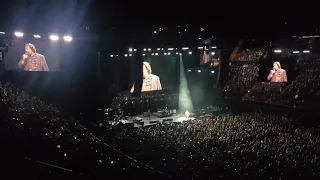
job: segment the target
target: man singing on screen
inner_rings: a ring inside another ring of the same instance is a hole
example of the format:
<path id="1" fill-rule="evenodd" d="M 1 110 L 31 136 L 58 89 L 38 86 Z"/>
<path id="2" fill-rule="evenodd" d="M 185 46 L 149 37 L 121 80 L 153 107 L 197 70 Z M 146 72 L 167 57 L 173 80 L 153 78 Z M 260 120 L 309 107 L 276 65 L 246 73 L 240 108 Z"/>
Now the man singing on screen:
<path id="1" fill-rule="evenodd" d="M 143 62 L 143 80 L 141 92 L 153 91 L 158 90 L 162 90 L 161 84 L 160 82 L 160 78 L 157 76 L 150 73 L 152 72 L 150 64 L 147 62 Z M 131 92 L 135 91 L 134 90 L 134 86 L 133 86 L 130 91 Z"/>
<path id="2" fill-rule="evenodd" d="M 21 69 L 22 67 L 24 71 L 49 71 L 49 69 L 48 67 L 44 56 L 38 53 L 36 53 L 36 49 L 34 45 L 30 43 L 29 43 L 25 45 L 25 54 L 23 54 L 21 59 L 18 64 L 18 65 Z"/>
<path id="3" fill-rule="evenodd" d="M 267 77 L 267 80 L 270 80 L 271 78 L 271 82 L 287 82 L 287 78 L 286 71 L 283 69 L 281 69 L 281 66 L 279 62 L 274 62 L 273 65 L 273 69 L 272 69 Z"/>
<path id="4" fill-rule="evenodd" d="M 204 46 L 202 58 L 202 62 L 199 64 L 205 64 L 209 62 L 210 60 L 209 50 L 208 50 L 207 46 Z"/>

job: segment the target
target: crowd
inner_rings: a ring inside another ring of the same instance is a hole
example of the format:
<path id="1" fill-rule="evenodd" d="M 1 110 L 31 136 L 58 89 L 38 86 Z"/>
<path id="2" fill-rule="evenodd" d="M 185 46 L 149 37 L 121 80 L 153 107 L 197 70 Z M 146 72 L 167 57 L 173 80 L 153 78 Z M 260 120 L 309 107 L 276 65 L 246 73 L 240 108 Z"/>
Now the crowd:
<path id="1" fill-rule="evenodd" d="M 259 71 L 259 67 L 255 64 L 244 64 L 246 65 L 240 64 L 232 64 L 230 68 L 228 80 L 225 86 L 225 90 L 227 94 L 231 96 L 238 95 L 243 95 L 248 92 L 253 85 L 258 81 Z"/>
<path id="2" fill-rule="evenodd" d="M 0 83 L 0 134 L 1 148 L 0 157 L 4 173 L 6 169 L 10 179 L 20 178 L 45 179 L 62 179 L 57 174 L 64 175 L 69 174 L 81 178 L 92 178 L 96 179 L 97 177 L 140 178 L 144 177 L 151 178 L 162 177 L 162 173 L 149 167 L 130 157 L 120 151 L 109 146 L 93 135 L 69 115 L 61 111 L 53 106 L 42 101 L 37 98 L 15 88 L 10 83 Z M 23 165 L 25 161 L 33 159 L 34 165 L 24 172 L 27 167 Z M 52 175 L 53 169 L 60 172 Z"/>
<path id="3" fill-rule="evenodd" d="M 298 64 L 305 65 L 319 65 L 320 61 L 320 57 L 316 55 L 312 54 L 311 55 L 309 54 L 302 54 L 304 55 L 299 55 L 297 62 Z"/>
<path id="4" fill-rule="evenodd" d="M 227 179 L 237 177 L 237 179 L 255 179 L 259 178 L 266 179 L 307 178 L 312 179 L 320 176 L 320 158 L 318 157 L 320 149 L 320 127 L 302 124 L 303 120 L 312 118 L 303 116 L 257 112 L 250 112 L 237 114 L 223 108 L 211 107 L 215 115 L 205 116 L 199 116 L 192 120 L 179 123 L 159 124 L 151 126 L 133 129 L 125 126 L 116 126 L 104 131 L 104 139 L 102 140 L 96 137 L 69 115 L 59 109 L 15 88 L 8 83 L 0 83 L 0 94 L 1 140 L 2 146 L 1 151 L 12 152 L 6 155 L 10 160 L 6 161 L 2 159 L 1 163 L 6 163 L 6 168 L 22 171 L 23 165 L 15 164 L 10 166 L 6 162 L 10 161 L 13 156 L 45 162 L 40 166 L 46 166 L 71 173 L 83 178 L 111 177 L 126 178 L 140 178 L 165 179 L 169 178 L 190 179 L 208 179 L 212 178 Z M 26 172 L 11 175 L 27 177 L 42 179 L 55 179 L 60 178 L 61 172 L 52 175 L 53 170 L 46 167 L 47 174 L 32 166 L 32 176 L 26 176 Z"/>
<path id="5" fill-rule="evenodd" d="M 320 91 L 318 90 L 320 86 L 320 69 L 317 65 L 318 60 L 317 56 L 308 54 L 290 54 L 297 56 L 297 66 L 295 70 L 296 77 L 292 78 L 293 80 L 287 83 L 279 83 L 259 82 L 258 78 L 259 74 L 259 68 L 257 64 L 251 63 L 252 59 L 248 58 L 247 62 L 242 64 L 236 63 L 232 63 L 230 68 L 228 80 L 224 87 L 226 97 L 236 97 L 244 100 L 257 101 L 267 103 L 289 106 L 301 107 L 318 105 L 320 101 Z M 283 53 L 287 56 L 288 53 Z M 245 55 L 240 57 L 246 57 Z M 243 58 L 242 61 L 246 61 Z"/>
<path id="6" fill-rule="evenodd" d="M 295 80 L 287 83 L 277 83 L 257 82 L 251 87 L 247 94 L 242 97 L 243 100 L 248 100 L 264 102 L 268 103 L 275 104 L 290 106 L 306 106 L 311 105 L 317 103 L 318 98 L 320 94 L 318 90 L 320 86 L 320 72 L 318 67 L 314 67 L 312 68 L 301 68 L 297 70 L 298 72 L 297 76 Z"/>
<path id="7" fill-rule="evenodd" d="M 262 49 L 258 49 L 259 48 L 255 49 L 247 49 L 242 51 L 238 53 L 237 54 L 235 59 L 238 61 L 249 61 L 258 62 L 261 57 L 266 53 L 266 51 Z"/>
<path id="8" fill-rule="evenodd" d="M 255 112 L 236 114 L 230 113 L 219 113 L 214 116 L 198 117 L 194 120 L 181 123 L 161 124 L 153 126 L 134 129 L 118 129 L 108 132 L 105 136 L 109 143 L 115 146 L 146 163 L 151 164 L 164 172 L 180 179 L 235 179 L 278 179 L 314 179 L 320 176 L 320 160 L 319 156 L 320 146 L 320 127 L 309 127 L 301 123 L 303 117 L 283 114 L 278 114 Z"/>
<path id="9" fill-rule="evenodd" d="M 103 139 L 99 139 L 70 115 L 51 105 L 16 88 L 9 83 L 0 83 L 0 138 L 3 145 L 0 151 L 9 153 L 7 162 L 1 159 L 2 163 L 9 162 L 13 156 L 46 162 L 40 166 L 49 166 L 83 178 L 101 178 L 164 179 L 170 178 L 189 179 L 254 179 L 318 179 L 320 175 L 320 126 L 307 123 L 314 119 L 306 114 L 293 115 L 265 112 L 247 112 L 237 113 L 215 106 L 200 109 L 195 120 L 186 121 L 181 123 L 158 124 L 153 126 L 143 127 L 134 129 L 119 125 L 106 128 L 106 124 L 99 123 L 98 127 L 102 130 Z M 302 105 L 307 102 L 320 98 L 320 72 L 318 68 L 301 68 L 295 80 L 288 83 L 274 83 L 258 82 L 259 68 L 256 63 L 233 63 L 230 68 L 229 78 L 224 88 L 226 94 L 231 96 L 235 95 L 245 100 L 249 100 L 286 105 Z M 124 115 L 125 108 L 133 104 L 148 104 L 156 99 L 170 102 L 178 100 L 176 96 L 165 96 L 160 94 L 159 96 L 144 95 L 138 98 L 127 96 L 114 97 L 112 110 L 119 118 Z M 262 49 L 242 51 L 238 57 L 240 61 L 256 62 L 264 53 Z M 32 178 L 45 179 L 58 179 L 48 169 L 46 173 L 38 173 L 35 169 L 32 173 Z M 200 116 L 210 111 L 215 115 Z M 16 163 L 7 169 L 16 169 Z"/>

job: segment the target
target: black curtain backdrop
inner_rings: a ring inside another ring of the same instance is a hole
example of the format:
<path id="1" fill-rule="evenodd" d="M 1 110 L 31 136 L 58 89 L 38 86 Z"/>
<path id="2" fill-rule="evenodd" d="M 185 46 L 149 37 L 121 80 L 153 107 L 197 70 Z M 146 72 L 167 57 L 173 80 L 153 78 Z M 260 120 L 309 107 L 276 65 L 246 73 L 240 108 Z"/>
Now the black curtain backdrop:
<path id="1" fill-rule="evenodd" d="M 137 96 L 141 94 L 142 85 L 143 75 L 143 57 L 141 52 L 137 52 L 134 57 L 134 64 L 135 68 L 134 77 L 135 75 L 134 82 L 135 85 L 134 94 L 132 95 Z"/>
<path id="2" fill-rule="evenodd" d="M 117 56 L 119 57 L 113 57 L 109 58 L 109 63 L 105 65 L 105 69 L 108 69 L 109 71 L 108 75 L 106 73 L 106 76 L 111 76 L 113 78 L 109 78 L 107 79 L 112 79 L 112 83 L 111 90 L 114 93 L 129 93 L 130 90 L 135 81 L 136 71 L 136 66 L 135 62 L 136 57 L 134 56 L 130 56 L 126 57 L 122 56 L 123 57 Z"/>

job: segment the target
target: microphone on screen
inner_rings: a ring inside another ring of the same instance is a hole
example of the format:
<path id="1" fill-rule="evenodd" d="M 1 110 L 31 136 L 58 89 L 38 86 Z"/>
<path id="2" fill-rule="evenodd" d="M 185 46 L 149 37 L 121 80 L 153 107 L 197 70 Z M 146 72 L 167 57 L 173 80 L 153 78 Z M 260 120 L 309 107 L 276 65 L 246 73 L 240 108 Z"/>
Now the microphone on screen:
<path id="1" fill-rule="evenodd" d="M 22 57 L 23 61 L 24 60 L 29 56 L 27 54 L 23 54 Z"/>

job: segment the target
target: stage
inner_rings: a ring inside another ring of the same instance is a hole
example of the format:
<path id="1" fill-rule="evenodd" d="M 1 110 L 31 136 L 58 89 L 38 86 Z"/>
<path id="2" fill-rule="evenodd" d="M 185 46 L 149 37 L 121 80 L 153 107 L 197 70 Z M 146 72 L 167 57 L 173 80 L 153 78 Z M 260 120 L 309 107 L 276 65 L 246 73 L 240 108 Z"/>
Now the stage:
<path id="1" fill-rule="evenodd" d="M 151 126 L 153 125 L 165 123 L 181 123 L 185 121 L 193 120 L 196 118 L 189 116 L 188 120 L 185 115 L 180 114 L 176 114 L 166 117 L 159 117 L 151 115 L 150 118 L 150 120 L 148 117 L 144 117 L 141 113 L 141 115 L 133 116 L 129 117 L 125 120 L 121 120 L 122 123 L 126 124 L 133 123 L 135 128 L 136 127 Z"/>

